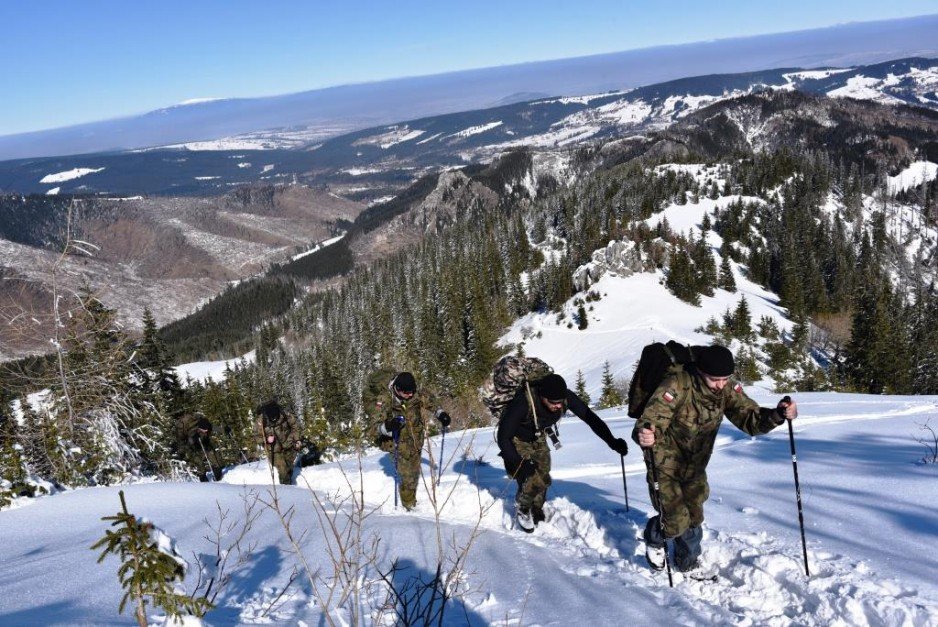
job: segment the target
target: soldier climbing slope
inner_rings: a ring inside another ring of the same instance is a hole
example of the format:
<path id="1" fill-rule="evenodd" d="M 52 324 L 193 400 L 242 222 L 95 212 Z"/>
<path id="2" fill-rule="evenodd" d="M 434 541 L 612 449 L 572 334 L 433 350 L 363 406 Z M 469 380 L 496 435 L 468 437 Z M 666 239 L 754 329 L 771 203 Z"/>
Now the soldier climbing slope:
<path id="1" fill-rule="evenodd" d="M 299 438 L 300 431 L 296 418 L 291 414 L 284 411 L 276 400 L 271 400 L 255 408 L 254 412 L 257 418 L 257 431 L 262 439 L 262 444 L 272 466 L 277 469 L 280 483 L 285 484 L 291 484 L 294 463 L 297 452 L 302 444 Z"/>
<path id="2" fill-rule="evenodd" d="M 387 369 L 375 372 L 370 377 L 363 396 L 363 405 L 376 435 L 377 444 L 384 450 L 394 454 L 395 472 L 401 504 L 410 512 L 416 505 L 416 490 L 420 475 L 421 456 L 427 433 L 427 422 L 424 417 L 423 400 L 418 390 L 415 378 L 410 372 L 401 372 L 395 375 Z M 451 420 L 446 412 L 438 409 L 435 415 L 443 427 L 448 427 Z"/>
<path id="3" fill-rule="evenodd" d="M 519 387 L 514 397 L 504 410 L 498 424 L 497 441 L 507 472 L 516 480 L 518 487 L 516 498 L 516 519 L 520 528 L 527 533 L 533 532 L 537 524 L 545 519 L 543 507 L 551 480 L 550 474 L 551 458 L 547 442 L 548 435 L 557 449 L 559 445 L 556 425 L 568 408 L 582 420 L 614 451 L 623 457 L 628 453 L 626 440 L 615 438 L 609 428 L 577 395 L 567 388 L 565 380 L 558 374 L 549 374 L 541 379 Z"/>
<path id="4" fill-rule="evenodd" d="M 762 408 L 745 394 L 741 385 L 730 378 L 735 369 L 733 354 L 724 346 L 694 347 L 694 362 L 669 375 L 655 390 L 634 428 L 632 437 L 645 451 L 648 484 L 652 503 L 658 514 L 649 520 L 644 531 L 647 561 L 652 568 L 659 570 L 666 566 L 666 540 L 674 539 L 675 566 L 693 578 L 712 578 L 711 569 L 700 560 L 702 533 L 701 525 L 704 519 L 703 504 L 709 496 L 706 468 L 712 453 L 717 433 L 724 415 L 738 428 L 750 435 L 764 434 L 798 415 L 795 401 L 782 402 L 775 408 Z M 651 455 L 657 470 L 659 491 L 655 493 Z"/>

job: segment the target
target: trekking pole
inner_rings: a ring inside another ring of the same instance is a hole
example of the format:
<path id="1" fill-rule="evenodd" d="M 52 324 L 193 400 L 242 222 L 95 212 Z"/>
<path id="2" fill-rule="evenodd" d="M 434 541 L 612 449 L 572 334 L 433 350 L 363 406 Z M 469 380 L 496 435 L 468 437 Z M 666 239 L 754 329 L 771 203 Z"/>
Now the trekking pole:
<path id="1" fill-rule="evenodd" d="M 201 439 L 197 437 L 196 439 L 198 442 L 208 467 L 206 474 L 206 477 L 209 482 L 214 482 L 215 480 L 214 471 L 211 463 L 208 457 L 207 452 Z"/>
<path id="2" fill-rule="evenodd" d="M 620 459 L 622 471 L 623 484 L 625 500 L 626 511 L 629 512 L 629 503 L 627 487 L 624 460 L 624 456 L 620 456 Z"/>
<path id="3" fill-rule="evenodd" d="M 648 450 L 652 474 L 655 499 L 658 505 L 658 518 L 657 525 L 659 534 L 663 540 L 665 545 L 665 559 L 669 583 L 669 587 L 673 587 L 673 579 L 667 539 L 663 534 L 662 519 L 663 515 L 660 496 L 660 488 L 653 447 Z M 650 423 L 646 421 L 644 428 L 648 429 L 652 428 Z"/>
<path id="4" fill-rule="evenodd" d="M 398 471 L 399 449 L 399 431 L 395 431 L 393 439 L 394 443 L 394 506 L 396 510 L 398 506 L 399 476 Z"/>
<path id="5" fill-rule="evenodd" d="M 447 427 L 443 426 L 442 429 L 442 433 L 440 453 L 440 458 L 438 468 L 437 485 L 439 487 L 443 469 L 443 456 L 445 444 L 445 436 L 447 432 Z"/>
<path id="6" fill-rule="evenodd" d="M 786 419 L 788 424 L 789 437 L 797 504 L 803 554 L 806 576 L 810 576 L 805 534 L 803 509 L 800 488 L 799 477 L 797 467 L 797 459 L 793 431 L 792 421 Z M 791 397 L 786 395 L 778 404 L 786 406 L 791 403 Z"/>

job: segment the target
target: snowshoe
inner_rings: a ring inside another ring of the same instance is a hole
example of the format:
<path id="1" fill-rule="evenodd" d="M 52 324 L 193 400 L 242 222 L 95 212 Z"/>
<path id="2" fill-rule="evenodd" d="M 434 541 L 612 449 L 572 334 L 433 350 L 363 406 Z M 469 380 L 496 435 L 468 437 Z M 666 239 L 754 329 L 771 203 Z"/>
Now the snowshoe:
<path id="1" fill-rule="evenodd" d="M 530 511 L 518 509 L 516 513 L 516 523 L 519 528 L 526 533 L 532 533 L 535 529 L 536 523 L 532 514 Z"/>
<path id="2" fill-rule="evenodd" d="M 717 581 L 717 570 L 713 565 L 707 564 L 698 559 L 681 571 L 686 578 L 697 581 Z"/>
<path id="3" fill-rule="evenodd" d="M 660 571 L 664 569 L 666 565 L 666 548 L 663 546 L 654 546 L 647 544 L 646 545 L 645 557 L 647 562 L 652 569 L 656 571 Z"/>

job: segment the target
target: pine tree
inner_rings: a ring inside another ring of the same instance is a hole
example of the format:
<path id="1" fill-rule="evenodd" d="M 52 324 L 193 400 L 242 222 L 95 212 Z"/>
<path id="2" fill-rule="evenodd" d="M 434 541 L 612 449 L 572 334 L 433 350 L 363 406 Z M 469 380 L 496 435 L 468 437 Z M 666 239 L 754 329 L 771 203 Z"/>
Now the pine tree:
<path id="1" fill-rule="evenodd" d="M 116 530 L 107 530 L 104 537 L 89 548 L 93 550 L 103 549 L 98 559 L 99 564 L 110 554 L 116 555 L 123 561 L 118 570 L 118 576 L 125 593 L 119 605 L 119 613 L 123 613 L 128 601 L 132 601 L 135 608 L 135 616 L 140 627 L 147 627 L 147 603 L 164 611 L 169 617 L 177 618 L 187 615 L 202 616 L 215 606 L 203 596 L 195 598 L 175 592 L 175 583 L 185 578 L 185 563 L 172 546 L 164 548 L 160 538 L 154 536 L 159 532 L 151 523 L 139 519 L 128 512 L 123 490 L 119 493 L 122 509 L 116 515 L 103 517 L 103 521 L 111 521 Z"/>
<path id="2" fill-rule="evenodd" d="M 729 257 L 724 255 L 721 262 L 718 281 L 718 287 L 732 293 L 735 293 L 737 289 L 735 280 L 730 263 Z"/>
<path id="3" fill-rule="evenodd" d="M 732 332 L 733 336 L 744 342 L 746 342 L 752 339 L 753 331 L 751 321 L 751 314 L 745 295 L 739 301 L 733 315 L 733 327 Z"/>
<path id="4" fill-rule="evenodd" d="M 675 296 L 695 306 L 700 306 L 700 298 L 696 286 L 696 278 L 691 260 L 685 248 L 679 244 L 672 251 L 665 284 Z"/>
<path id="5" fill-rule="evenodd" d="M 587 313 L 583 304 L 579 303 L 577 311 L 577 322 L 579 330 L 585 330 L 588 326 L 588 320 Z"/>
<path id="6" fill-rule="evenodd" d="M 575 385 L 575 393 L 588 407 L 591 402 L 591 398 L 587 392 L 585 378 L 581 370 L 578 370 Z"/>
<path id="7" fill-rule="evenodd" d="M 599 403 L 600 408 L 607 408 L 622 405 L 623 401 L 622 395 L 617 388 L 611 370 L 611 366 L 607 360 L 604 364 L 603 374 L 601 381 L 601 397 Z"/>

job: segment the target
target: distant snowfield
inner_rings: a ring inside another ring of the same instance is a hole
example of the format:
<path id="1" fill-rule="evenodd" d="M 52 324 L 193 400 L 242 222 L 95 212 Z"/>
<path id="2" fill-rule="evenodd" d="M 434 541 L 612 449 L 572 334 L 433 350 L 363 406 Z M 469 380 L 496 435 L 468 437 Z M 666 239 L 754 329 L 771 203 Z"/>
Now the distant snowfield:
<path id="1" fill-rule="evenodd" d="M 708 472 L 711 488 L 704 527 L 704 556 L 719 572 L 717 582 L 695 583 L 676 573 L 672 590 L 664 573 L 653 573 L 645 564 L 640 533 L 651 511 L 640 454 L 633 447 L 625 461 L 631 511 L 625 511 L 620 460 L 575 417 L 564 418 L 560 429 L 564 447 L 553 454 L 553 480 L 546 509 L 548 519 L 531 536 L 512 529 L 514 487 L 498 463 L 491 428 L 447 435 L 438 503 L 444 547 L 466 541 L 476 523 L 481 531 L 470 552 L 461 582 L 468 594 L 447 604 L 445 625 L 808 625 L 932 625 L 938 623 L 938 553 L 933 549 L 938 521 L 938 465 L 920 465 L 919 423 L 938 421 L 938 397 L 894 397 L 817 393 L 796 395 L 802 414 L 795 424 L 811 577 L 804 574 L 787 433 L 784 428 L 753 440 L 724 422 Z M 129 625 L 131 617 L 116 615 L 120 596 L 115 557 L 96 565 L 97 554 L 88 549 L 109 527 L 101 518 L 119 510 L 118 487 L 76 490 L 1 512 L 0 625 Z M 350 485 L 363 487 L 367 511 L 375 510 L 365 524 L 365 539 L 378 538 L 377 566 L 365 569 L 362 605 L 367 625 L 392 625 L 376 569 L 386 570 L 395 558 L 404 570 L 393 579 L 402 585 L 409 576 L 429 577 L 437 560 L 435 513 L 426 486 L 418 487 L 418 509 L 410 514 L 393 507 L 393 466 L 386 454 L 372 453 L 360 461 L 348 460 L 303 470 L 296 487 L 277 488 L 284 507 L 295 507 L 295 530 L 309 530 L 299 543 L 310 567 L 328 577 L 327 534 L 318 526 L 313 497 L 335 512 L 326 495 L 346 495 Z M 275 514 L 265 508 L 246 539 L 256 546 L 204 620 L 207 625 L 324 624 L 305 573 L 280 597 L 297 561 Z M 165 530 L 190 565 L 186 586 L 195 585 L 195 555 L 214 555 L 205 520 L 218 522 L 218 507 L 237 523 L 251 493 L 269 500 L 270 470 L 264 462 L 230 468 L 221 484 L 153 483 L 124 486 L 129 509 Z M 617 436 L 627 437 L 634 423 L 616 409 L 600 413 Z M 423 472 L 431 473 L 429 452 L 438 457 L 442 441 L 436 436 L 424 456 Z M 778 397 L 755 391 L 762 404 L 774 404 Z"/>
<path id="2" fill-rule="evenodd" d="M 188 379 L 204 382 L 210 379 L 216 382 L 222 382 L 225 378 L 225 373 L 228 368 L 232 369 L 241 362 L 252 363 L 255 361 L 255 352 L 253 350 L 238 358 L 228 360 L 193 362 L 179 365 L 173 368 L 180 380 L 184 382 Z"/>
<path id="3" fill-rule="evenodd" d="M 40 183 L 47 184 L 64 182 L 76 179 L 91 174 L 103 171 L 106 168 L 102 167 L 100 168 L 74 168 L 74 169 L 53 174 L 49 174 L 40 179 Z"/>
<path id="4" fill-rule="evenodd" d="M 344 238 L 345 234 L 344 232 L 343 234 L 338 236 L 321 242 L 312 248 L 308 250 L 293 256 L 292 259 L 294 261 L 302 258 L 320 250 L 323 248 L 330 246 L 338 242 Z"/>
<path id="5" fill-rule="evenodd" d="M 913 163 L 908 167 L 897 175 L 888 177 L 887 184 L 887 188 L 890 193 L 895 193 L 919 186 L 924 182 L 929 182 L 938 177 L 938 164 L 927 161 L 918 161 Z"/>

